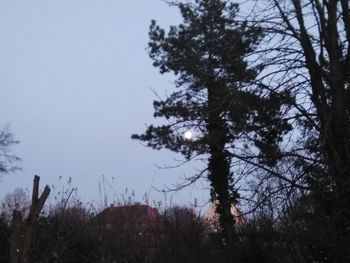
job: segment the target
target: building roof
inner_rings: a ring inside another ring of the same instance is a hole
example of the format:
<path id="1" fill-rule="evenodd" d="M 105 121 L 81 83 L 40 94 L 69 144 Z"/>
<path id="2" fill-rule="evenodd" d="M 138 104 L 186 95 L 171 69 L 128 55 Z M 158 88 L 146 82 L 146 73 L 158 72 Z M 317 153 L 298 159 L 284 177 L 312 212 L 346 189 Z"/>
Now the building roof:
<path id="1" fill-rule="evenodd" d="M 152 222 L 156 221 L 159 217 L 159 213 L 156 209 L 144 204 L 135 204 L 131 205 L 113 206 L 105 209 L 95 217 L 96 220 L 101 221 L 106 224 L 121 223 L 125 223 L 129 222 L 135 224 L 143 224 Z"/>

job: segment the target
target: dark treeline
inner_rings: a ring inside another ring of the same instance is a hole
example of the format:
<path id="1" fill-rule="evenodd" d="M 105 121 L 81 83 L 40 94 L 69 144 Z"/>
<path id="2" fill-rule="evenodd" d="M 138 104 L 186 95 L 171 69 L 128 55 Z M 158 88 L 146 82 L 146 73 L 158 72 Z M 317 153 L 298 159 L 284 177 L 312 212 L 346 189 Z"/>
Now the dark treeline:
<path id="1" fill-rule="evenodd" d="M 49 209 L 38 218 L 33 230 L 28 262 L 104 262 L 108 263 L 155 262 L 228 262 L 226 255 L 226 245 L 222 239 L 218 229 L 191 208 L 175 206 L 161 211 L 146 205 L 131 203 L 109 207 L 99 212 L 86 208 L 80 203 L 65 205 L 65 201 L 60 203 Z M 285 221 L 276 226 L 268 211 L 261 212 L 248 219 L 236 229 L 239 239 L 232 251 L 235 256 L 235 262 L 249 263 L 258 262 L 302 262 L 302 254 L 306 248 L 297 247 L 295 241 L 296 235 L 303 235 L 303 229 L 297 231 L 287 223 L 293 220 L 291 215 L 286 216 Z M 5 206 L 10 204 L 3 203 L 0 219 L 0 262 L 10 262 L 10 247 L 12 227 L 11 222 L 11 216 Z M 22 212 L 26 215 L 26 208 L 22 207 Z"/>

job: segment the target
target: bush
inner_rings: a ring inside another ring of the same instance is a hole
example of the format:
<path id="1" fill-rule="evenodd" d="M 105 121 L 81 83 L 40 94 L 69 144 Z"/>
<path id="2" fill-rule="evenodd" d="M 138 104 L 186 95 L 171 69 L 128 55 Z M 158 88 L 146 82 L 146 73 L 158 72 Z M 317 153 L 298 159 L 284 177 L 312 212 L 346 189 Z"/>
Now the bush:
<path id="1" fill-rule="evenodd" d="M 58 208 L 46 217 L 41 217 L 35 227 L 33 234 L 34 239 L 32 243 L 32 248 L 30 258 L 32 262 L 99 262 L 100 256 L 99 242 L 89 225 L 89 219 L 90 215 L 84 208 L 78 207 L 73 207 L 71 208 Z"/>

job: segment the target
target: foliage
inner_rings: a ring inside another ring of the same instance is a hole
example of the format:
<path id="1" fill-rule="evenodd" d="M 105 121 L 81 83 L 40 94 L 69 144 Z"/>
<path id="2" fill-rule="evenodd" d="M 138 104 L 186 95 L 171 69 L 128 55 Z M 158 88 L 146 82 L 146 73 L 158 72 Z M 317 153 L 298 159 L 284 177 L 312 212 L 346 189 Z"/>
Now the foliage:
<path id="1" fill-rule="evenodd" d="M 88 211 L 81 207 L 70 207 L 72 208 L 61 209 L 51 212 L 51 214 L 46 217 L 41 217 L 34 230 L 33 236 L 35 237 L 32 246 L 31 255 L 30 257 L 32 262 L 95 262 L 100 259 L 98 247 L 99 241 L 94 234 L 95 234 L 89 226 L 88 221 L 90 217 Z"/>
<path id="2" fill-rule="evenodd" d="M 209 239 L 209 225 L 199 216 L 196 213 L 193 209 L 184 207 L 175 206 L 166 210 L 163 215 L 161 223 L 161 242 L 159 243 L 160 249 L 158 257 L 161 262 L 215 262 L 220 254 L 219 246 L 218 246 L 213 242 L 212 244 Z M 203 255 L 200 257 L 197 255 Z"/>
<path id="3" fill-rule="evenodd" d="M 153 262 L 157 263 L 170 262 L 214 262 L 223 255 L 217 244 L 209 239 L 207 223 L 193 211 L 187 208 L 177 207 L 170 208 L 160 215 L 156 209 L 135 203 L 106 208 L 96 215 L 80 205 L 76 204 L 69 207 L 63 207 L 58 204 L 56 209 L 49 209 L 48 215 L 43 213 L 34 227 L 30 253 L 30 262 L 102 262 L 106 263 L 119 262 Z M 0 262 L 8 262 L 11 226 L 8 219 L 0 217 L 0 242 L 1 246 L 0 255 Z"/>

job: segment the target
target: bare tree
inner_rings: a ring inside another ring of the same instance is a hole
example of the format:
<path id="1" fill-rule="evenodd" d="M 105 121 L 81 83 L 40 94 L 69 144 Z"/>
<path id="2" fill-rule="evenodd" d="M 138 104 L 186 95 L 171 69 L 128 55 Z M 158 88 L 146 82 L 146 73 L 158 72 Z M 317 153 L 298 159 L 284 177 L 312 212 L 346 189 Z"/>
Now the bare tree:
<path id="1" fill-rule="evenodd" d="M 262 84 L 263 89 L 275 92 L 283 90 L 287 91 L 295 97 L 290 106 L 286 111 L 285 117 L 293 126 L 293 135 L 284 139 L 285 145 L 283 155 L 284 165 L 291 167 L 289 171 L 295 174 L 301 184 L 307 186 L 307 193 L 311 199 L 317 215 L 323 220 L 328 236 L 319 240 L 321 245 L 319 256 L 328 262 L 349 262 L 350 254 L 348 247 L 350 240 L 350 91 L 350 23 L 349 0 L 267 0 L 265 1 L 252 1 L 255 10 L 249 14 L 250 25 L 262 27 L 266 35 L 260 50 L 255 55 L 255 60 L 265 69 L 261 72 L 259 80 Z M 271 174 L 278 177 L 281 173 Z"/>
<path id="2" fill-rule="evenodd" d="M 15 144 L 19 143 L 19 141 L 15 140 L 13 134 L 9 129 L 7 125 L 4 128 L 0 130 L 0 173 L 8 173 L 12 171 L 18 170 L 18 166 L 15 165 L 16 162 L 20 161 L 20 158 L 10 153 L 10 147 L 14 145 Z"/>
<path id="3" fill-rule="evenodd" d="M 21 211 L 22 215 L 26 215 L 29 211 L 30 206 L 30 202 L 29 193 L 24 190 L 24 189 L 20 188 L 16 188 L 13 192 L 6 194 L 1 204 L 2 206 L 2 213 L 4 217 L 8 220 L 10 220 L 12 216 L 13 210 L 16 210 Z"/>

